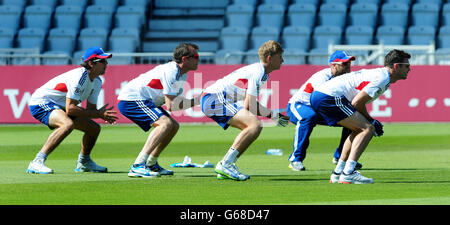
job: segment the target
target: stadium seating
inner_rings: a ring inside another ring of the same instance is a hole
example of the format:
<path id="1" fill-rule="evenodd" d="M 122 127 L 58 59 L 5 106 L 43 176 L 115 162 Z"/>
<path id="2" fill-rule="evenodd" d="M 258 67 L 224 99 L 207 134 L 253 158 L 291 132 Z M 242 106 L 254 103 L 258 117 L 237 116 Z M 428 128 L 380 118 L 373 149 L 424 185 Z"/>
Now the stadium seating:
<path id="1" fill-rule="evenodd" d="M 413 0 L 386 0 L 383 2 L 388 3 L 398 3 L 405 4 L 409 7 L 411 4 Z"/>
<path id="2" fill-rule="evenodd" d="M 12 29 L 8 28 L 0 28 L 0 49 L 2 49 L 13 48 L 14 38 L 15 33 Z"/>
<path id="3" fill-rule="evenodd" d="M 230 0 L 230 4 L 244 4 L 249 5 L 255 7 L 259 2 L 259 0 Z"/>
<path id="4" fill-rule="evenodd" d="M 92 5 L 105 6 L 107 6 L 111 8 L 113 12 L 115 11 L 118 6 L 119 2 L 119 0 L 92 0 Z"/>
<path id="5" fill-rule="evenodd" d="M 437 27 L 439 24 L 439 14 L 440 8 L 438 4 L 432 3 L 417 3 L 412 6 L 412 12 L 411 17 L 412 21 L 412 25 L 417 26 L 428 26 Z"/>
<path id="6" fill-rule="evenodd" d="M 33 5 L 44 5 L 50 7 L 52 10 L 52 12 L 55 8 L 57 4 L 58 0 L 32 0 L 31 3 Z"/>
<path id="7" fill-rule="evenodd" d="M 274 4 L 283 5 L 281 6 L 287 7 L 289 0 L 262 0 L 261 3 L 264 4 Z"/>
<path id="8" fill-rule="evenodd" d="M 373 40 L 373 35 L 374 31 L 373 31 L 372 27 L 366 26 L 349 26 L 346 28 L 344 42 L 349 45 L 371 45 Z"/>
<path id="9" fill-rule="evenodd" d="M 408 23 L 409 7 L 407 4 L 394 2 L 396 3 L 385 3 L 382 5 L 381 14 L 381 25 L 399 26 L 405 28 L 407 27 Z"/>
<path id="10" fill-rule="evenodd" d="M 249 48 L 250 50 L 257 49 L 265 42 L 269 40 L 271 40 L 278 41 L 279 37 L 279 31 L 277 28 L 271 27 L 254 27 L 252 30 L 250 38 L 250 44 Z"/>
<path id="11" fill-rule="evenodd" d="M 312 4 L 318 8 L 320 4 L 320 0 L 292 0 L 292 4 Z"/>
<path id="12" fill-rule="evenodd" d="M 318 15 L 319 25 L 332 26 L 336 26 L 340 28 L 340 29 L 344 29 L 344 27 L 346 24 L 347 11 L 347 7 L 345 4 L 337 3 L 325 3 L 320 6 L 319 14 Z"/>
<path id="13" fill-rule="evenodd" d="M 329 61 L 328 49 L 318 48 L 313 48 L 315 49 L 311 49 L 310 52 L 313 55 L 308 56 L 308 63 L 314 65 L 326 65 L 330 62 Z"/>
<path id="14" fill-rule="evenodd" d="M 378 14 L 378 5 L 371 3 L 356 3 L 351 6 L 349 14 L 349 25 L 369 26 L 373 29 L 375 29 L 377 24 Z"/>
<path id="15" fill-rule="evenodd" d="M 140 38 L 138 29 L 133 28 L 117 28 L 113 29 L 109 38 L 109 50 L 113 52 L 128 52 L 128 53 L 136 51 L 139 45 Z"/>
<path id="16" fill-rule="evenodd" d="M 304 52 L 308 51 L 309 49 L 311 33 L 311 29 L 309 27 L 293 26 L 288 26 L 283 29 L 281 40 L 281 43 L 285 49 L 290 49 L 295 50 L 293 49 L 301 50 Z"/>
<path id="17" fill-rule="evenodd" d="M 443 26 L 441 27 L 440 27 L 438 36 L 437 37 L 438 42 L 437 43 L 437 47 L 440 48 L 446 48 L 450 49 L 450 26 Z"/>
<path id="18" fill-rule="evenodd" d="M 145 9 L 146 9 L 149 4 L 149 2 L 150 2 L 152 1 L 144 0 L 123 0 L 123 5 L 128 6 L 136 6 L 141 7 Z"/>
<path id="19" fill-rule="evenodd" d="M 447 26 L 450 25 L 450 2 L 449 2 L 445 4 L 444 4 L 442 8 L 442 14 L 441 21 L 441 25 Z"/>
<path id="20" fill-rule="evenodd" d="M 25 8 L 26 5 L 28 0 L 4 0 L 2 1 L 3 5 L 13 5 L 19 7 L 21 10 Z"/>
<path id="21" fill-rule="evenodd" d="M 45 45 L 44 40 L 47 32 L 40 28 L 24 28 L 19 30 L 17 38 L 18 46 L 16 47 L 21 48 L 39 48 L 39 51 L 43 53 Z"/>
<path id="22" fill-rule="evenodd" d="M 354 3 L 369 3 L 374 4 L 378 6 L 380 5 L 381 0 L 354 0 Z"/>
<path id="23" fill-rule="evenodd" d="M 329 3 L 335 4 L 336 3 L 343 4 L 347 7 L 349 6 L 350 0 L 322 0 L 322 4 Z"/>
<path id="24" fill-rule="evenodd" d="M 24 27 L 29 28 L 39 28 L 46 32 L 48 31 L 51 25 L 52 8 L 48 6 L 42 5 L 30 5 L 25 8 L 25 12 L 23 18 Z"/>
<path id="25" fill-rule="evenodd" d="M 244 51 L 247 50 L 247 43 L 249 32 L 250 31 L 246 28 L 242 27 L 226 27 L 221 30 L 220 38 L 222 47 L 221 49 L 232 50 Z"/>
<path id="26" fill-rule="evenodd" d="M 72 55 L 73 51 L 75 50 L 76 40 L 77 31 L 73 29 L 69 28 L 54 28 L 50 30 L 47 40 L 47 49 L 50 51 L 57 51 L 66 53 L 68 55 Z"/>
<path id="27" fill-rule="evenodd" d="M 313 32 L 312 41 L 312 48 L 324 49 L 328 49 L 329 42 L 330 43 L 337 44 L 341 44 L 342 36 L 342 30 L 340 27 L 334 26 L 316 26 Z"/>
<path id="28" fill-rule="evenodd" d="M 314 27 L 316 19 L 316 11 L 317 7 L 315 5 L 306 3 L 305 4 L 299 3 L 297 4 L 292 4 L 288 9 L 287 18 L 287 22 L 289 26 L 305 26 L 311 29 Z"/>
<path id="29" fill-rule="evenodd" d="M 197 8 L 205 8 L 209 9 L 214 8 L 223 8 L 227 6 L 229 2 L 229 0 L 213 0 L 215 1 L 207 0 L 182 0 L 184 1 L 176 0 L 154 0 L 154 4 L 155 8 L 186 8 L 190 9 Z"/>
<path id="30" fill-rule="evenodd" d="M 402 45 L 404 42 L 405 30 L 403 27 L 397 26 L 381 26 L 377 28 L 376 37 L 376 44 L 380 44 L 382 43 L 386 45 Z"/>
<path id="31" fill-rule="evenodd" d="M 141 29 L 145 23 L 145 13 L 144 8 L 143 8 L 139 6 L 119 6 L 115 15 L 115 27 L 118 28 L 130 28 Z"/>
<path id="32" fill-rule="evenodd" d="M 218 64 L 241 64 L 243 60 L 244 56 L 244 52 L 236 50 L 225 49 L 221 49 L 216 52 L 215 59 L 215 63 Z"/>
<path id="33" fill-rule="evenodd" d="M 258 26 L 274 27 L 275 28 L 281 30 L 283 26 L 284 22 L 285 8 L 283 5 L 273 4 L 261 4 L 257 9 L 256 17 Z"/>
<path id="34" fill-rule="evenodd" d="M 232 27 L 236 26 L 237 27 L 243 27 L 247 29 L 251 29 L 253 25 L 253 21 L 254 7 L 250 5 L 242 4 L 234 4 L 228 6 L 226 12 L 227 26 Z"/>
<path id="35" fill-rule="evenodd" d="M 73 29 L 78 33 L 79 30 L 81 26 L 81 22 L 82 14 L 83 11 L 81 7 L 73 5 L 63 5 L 56 7 L 56 8 L 54 17 L 55 27 L 62 28 L 69 28 Z"/>
<path id="36" fill-rule="evenodd" d="M 78 6 L 84 11 L 87 5 L 87 1 L 89 0 L 61 0 L 61 5 L 65 5 Z"/>
<path id="37" fill-rule="evenodd" d="M 44 57 L 42 59 L 42 64 L 45 65 L 65 65 L 70 64 L 71 60 L 71 58 L 66 52 L 54 51 L 47 51 L 43 53 Z M 56 57 L 51 57 L 54 56 Z"/>
<path id="38" fill-rule="evenodd" d="M 428 26 L 412 26 L 408 28 L 407 40 L 407 44 L 414 45 L 429 45 L 432 41 L 434 44 L 435 40 L 435 36 L 436 30 L 434 27 Z"/>
<path id="39" fill-rule="evenodd" d="M 305 64 L 306 62 L 306 57 L 305 55 L 306 51 L 299 49 L 290 49 L 286 48 L 283 54 L 283 60 L 285 61 L 282 63 L 287 65 L 294 64 Z"/>
<path id="40" fill-rule="evenodd" d="M 93 46 L 99 46 L 106 49 L 107 39 L 108 32 L 103 28 L 85 28 L 80 31 L 80 34 L 77 43 L 77 50 L 79 50 L 84 51 Z"/>
<path id="41" fill-rule="evenodd" d="M 0 25 L 0 27 L 4 28 L 8 28 L 12 29 L 16 34 L 20 26 L 21 16 L 22 9 L 15 5 L 0 5 L 0 19 L 2 22 Z"/>
<path id="42" fill-rule="evenodd" d="M 94 28 L 102 28 L 107 30 L 108 32 L 111 28 L 112 24 L 111 25 L 113 10 L 110 6 L 96 5 L 91 5 L 86 8 L 84 19 L 85 27 Z"/>

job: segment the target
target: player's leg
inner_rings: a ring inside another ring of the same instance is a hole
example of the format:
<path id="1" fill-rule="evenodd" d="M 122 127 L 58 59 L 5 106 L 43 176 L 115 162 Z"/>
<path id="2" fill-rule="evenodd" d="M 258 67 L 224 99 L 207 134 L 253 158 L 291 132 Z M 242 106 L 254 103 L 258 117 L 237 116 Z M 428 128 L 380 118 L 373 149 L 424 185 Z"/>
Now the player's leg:
<path id="1" fill-rule="evenodd" d="M 54 173 L 53 169 L 48 168 L 45 164 L 45 162 L 49 154 L 71 133 L 74 128 L 74 125 L 72 119 L 68 117 L 64 111 L 60 109 L 53 109 L 45 112 L 41 109 L 40 121 L 49 126 L 53 131 L 49 136 L 39 152 L 37 154 L 35 158 L 29 165 L 27 169 L 27 173 L 32 173 L 45 174 Z M 48 105 L 42 108 L 48 108 Z M 38 115 L 32 115 L 36 117 Z"/>
<path id="2" fill-rule="evenodd" d="M 218 179 L 222 179 L 225 177 L 235 180 L 241 181 L 246 180 L 250 178 L 250 176 L 241 173 L 236 165 L 236 162 L 238 159 L 258 137 L 262 129 L 261 123 L 256 116 L 247 110 L 241 108 L 228 122 L 228 124 L 233 127 L 240 129 L 241 131 L 236 137 L 232 145 L 227 152 L 221 161 L 217 165 L 215 169 L 216 173 L 218 173 Z"/>
<path id="3" fill-rule="evenodd" d="M 373 183 L 373 179 L 364 177 L 358 172 L 355 169 L 357 162 L 369 143 L 372 138 L 374 134 L 374 128 L 362 114 L 356 111 L 353 115 L 349 117 L 338 122 L 338 124 L 343 126 L 352 130 L 352 132 L 349 136 L 344 144 L 344 147 L 339 161 L 336 167 L 335 172 L 341 169 L 344 163 L 346 163 L 342 171 L 343 172 L 339 179 L 339 183 Z"/>
<path id="4" fill-rule="evenodd" d="M 179 123 L 169 116 L 165 116 L 160 117 L 156 122 L 152 124 L 153 130 L 150 134 L 141 152 L 146 152 L 143 154 L 149 154 L 149 155 L 146 161 L 146 166 L 148 166 L 152 172 L 157 172 L 161 175 L 173 175 L 173 171 L 162 168 L 158 163 L 158 158 L 161 153 L 165 148 L 171 141 L 176 134 L 179 129 Z"/>
<path id="5" fill-rule="evenodd" d="M 93 148 L 94 147 L 101 130 L 101 126 L 90 118 L 76 117 L 78 118 L 74 118 L 74 128 L 83 132 L 84 133 L 81 144 L 81 148 L 80 152 L 75 170 L 77 172 L 107 172 L 107 168 L 102 166 L 97 165 L 91 158 L 90 155 Z"/>
<path id="6" fill-rule="evenodd" d="M 288 111 L 288 115 L 291 121 L 296 121 L 296 131 L 294 136 L 293 147 L 293 153 L 290 155 L 289 160 L 290 161 L 289 168 L 295 171 L 305 170 L 305 167 L 303 165 L 303 161 L 306 157 L 307 149 L 309 145 L 309 138 L 316 123 L 316 114 L 314 110 L 309 106 L 298 103 L 290 104 Z"/>

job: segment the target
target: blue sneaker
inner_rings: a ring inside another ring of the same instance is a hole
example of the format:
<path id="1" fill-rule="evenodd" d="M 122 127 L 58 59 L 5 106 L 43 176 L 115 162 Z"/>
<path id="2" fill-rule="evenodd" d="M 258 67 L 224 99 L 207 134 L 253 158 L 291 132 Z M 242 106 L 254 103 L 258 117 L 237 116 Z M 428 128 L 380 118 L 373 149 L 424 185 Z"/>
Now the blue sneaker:
<path id="1" fill-rule="evenodd" d="M 151 178 L 160 177 L 160 174 L 156 172 L 151 171 L 145 164 L 145 163 L 141 164 L 133 164 L 130 169 L 128 175 L 129 177 L 136 178 Z"/>
<path id="2" fill-rule="evenodd" d="M 149 166 L 147 167 L 153 172 L 155 172 L 160 174 L 161 175 L 172 175 L 175 173 L 171 170 L 169 170 L 162 168 L 157 162 L 155 165 Z"/>

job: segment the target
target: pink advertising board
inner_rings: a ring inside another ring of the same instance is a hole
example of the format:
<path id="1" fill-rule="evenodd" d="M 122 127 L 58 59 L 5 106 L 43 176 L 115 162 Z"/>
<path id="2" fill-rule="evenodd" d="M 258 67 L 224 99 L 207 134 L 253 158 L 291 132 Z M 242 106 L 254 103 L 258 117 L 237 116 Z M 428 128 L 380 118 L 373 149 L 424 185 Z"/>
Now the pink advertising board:
<path id="1" fill-rule="evenodd" d="M 412 66 L 407 80 L 403 80 L 391 85 L 388 91 L 374 102 L 368 105 L 368 110 L 371 115 L 383 122 L 450 122 L 450 91 L 448 87 L 450 83 L 450 68 L 446 66 Z M 33 91 L 55 76 L 56 76 L 77 66 L 0 66 L 0 72 L 2 79 L 0 86 L 0 124 L 21 123 L 39 123 L 30 114 L 28 107 L 28 102 Z M 283 65 L 281 70 L 272 72 L 268 82 L 261 90 L 259 99 L 262 104 L 272 108 L 285 108 L 290 96 L 315 72 L 327 66 L 299 65 Z M 118 92 L 123 84 L 157 65 L 127 65 L 125 66 L 108 66 L 104 79 L 103 91 L 101 92 L 98 105 L 108 104 L 116 106 Z M 197 72 L 188 72 L 188 79 L 184 91 L 185 96 L 189 98 L 200 94 L 202 90 L 216 80 L 238 68 L 243 65 L 199 65 Z M 205 117 L 198 106 L 188 110 L 171 113 L 178 122 L 213 122 Z M 131 123 L 127 118 L 120 116 L 119 123 Z M 363 68 L 373 68 L 377 66 L 362 67 L 354 66 L 351 70 L 357 70 Z"/>

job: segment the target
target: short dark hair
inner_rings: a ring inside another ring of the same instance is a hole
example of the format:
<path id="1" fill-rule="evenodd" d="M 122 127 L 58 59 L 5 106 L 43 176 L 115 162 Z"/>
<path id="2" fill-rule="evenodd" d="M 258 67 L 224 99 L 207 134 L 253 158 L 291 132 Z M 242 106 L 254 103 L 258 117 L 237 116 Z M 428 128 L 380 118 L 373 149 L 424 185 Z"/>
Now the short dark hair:
<path id="1" fill-rule="evenodd" d="M 194 50 L 198 50 L 199 48 L 196 44 L 190 43 L 182 43 L 175 48 L 173 56 L 173 60 L 177 63 L 181 63 L 182 61 L 182 57 L 185 56 L 193 56 L 191 51 L 190 48 L 190 47 L 196 49 Z"/>
<path id="2" fill-rule="evenodd" d="M 411 55 L 401 50 L 393 49 L 395 50 L 391 50 L 385 57 L 384 65 L 392 68 L 395 63 L 400 63 L 404 62 L 404 59 L 410 59 L 411 57 Z"/>

